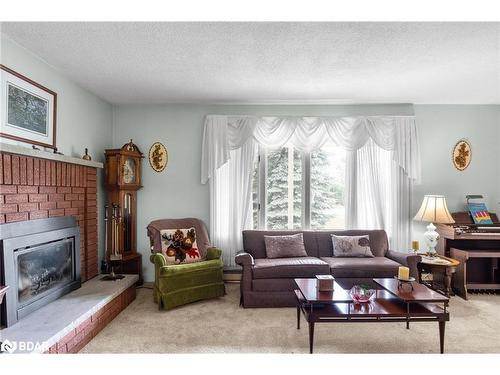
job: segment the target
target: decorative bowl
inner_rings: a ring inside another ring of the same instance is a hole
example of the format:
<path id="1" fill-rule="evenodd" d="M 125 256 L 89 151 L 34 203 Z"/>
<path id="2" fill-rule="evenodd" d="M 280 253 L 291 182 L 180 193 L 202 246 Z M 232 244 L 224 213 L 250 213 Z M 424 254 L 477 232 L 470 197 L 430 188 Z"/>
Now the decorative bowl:
<path id="1" fill-rule="evenodd" d="M 372 297 L 375 293 L 375 290 L 369 288 L 364 286 L 356 285 L 351 288 L 349 292 L 353 302 L 356 303 L 364 303 L 369 302 Z"/>

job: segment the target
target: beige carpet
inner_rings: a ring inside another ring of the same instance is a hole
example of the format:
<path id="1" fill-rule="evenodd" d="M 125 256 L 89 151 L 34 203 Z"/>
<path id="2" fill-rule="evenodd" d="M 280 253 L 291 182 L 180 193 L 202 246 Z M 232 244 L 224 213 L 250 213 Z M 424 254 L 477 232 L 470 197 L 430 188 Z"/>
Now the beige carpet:
<path id="1" fill-rule="evenodd" d="M 159 311 L 153 301 L 151 289 L 139 289 L 136 300 L 91 341 L 81 352 L 86 353 L 257 353 L 308 353 L 308 330 L 304 319 L 300 330 L 296 330 L 296 310 L 292 308 L 268 309 L 244 309 L 239 307 L 239 284 L 227 284 L 227 295 L 220 299 L 201 301 L 169 311 Z M 328 323 L 315 325 L 315 353 L 439 353 L 438 323 L 412 323 L 408 331 L 402 323 Z M 500 353 L 500 295 L 472 295 L 469 301 L 453 296 L 450 306 L 451 321 L 446 325 L 445 348 L 446 353 Z"/>

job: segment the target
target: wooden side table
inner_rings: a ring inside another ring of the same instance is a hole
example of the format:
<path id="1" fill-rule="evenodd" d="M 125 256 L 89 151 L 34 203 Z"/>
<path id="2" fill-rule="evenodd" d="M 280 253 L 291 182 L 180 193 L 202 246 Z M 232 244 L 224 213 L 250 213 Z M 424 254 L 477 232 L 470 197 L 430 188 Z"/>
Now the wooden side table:
<path id="1" fill-rule="evenodd" d="M 460 264 L 458 260 L 451 258 L 439 255 L 437 258 L 447 262 L 440 263 L 429 259 L 423 258 L 422 261 L 417 264 L 418 272 L 419 282 L 427 285 L 431 288 L 435 290 L 442 290 L 448 298 L 452 293 L 451 282 L 453 274 L 456 272 L 457 268 Z M 433 275 L 433 282 L 431 283 L 422 280 L 422 273 L 429 273 Z M 434 282 L 434 275 L 438 274 L 443 274 L 443 285 L 440 285 Z"/>

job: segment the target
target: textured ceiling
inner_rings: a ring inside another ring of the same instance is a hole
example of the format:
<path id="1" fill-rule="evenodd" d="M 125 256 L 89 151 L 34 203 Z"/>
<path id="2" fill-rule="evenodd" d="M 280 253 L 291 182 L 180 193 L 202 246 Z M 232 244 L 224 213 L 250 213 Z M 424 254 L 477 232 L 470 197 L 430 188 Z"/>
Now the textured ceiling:
<path id="1" fill-rule="evenodd" d="M 33 52 L 69 78 L 110 103 L 174 103 L 186 102 L 209 103 L 362 103 L 404 102 L 421 103 L 500 103 L 500 53 L 499 49 L 500 23 L 195 23 L 2 23 L 2 33 Z"/>

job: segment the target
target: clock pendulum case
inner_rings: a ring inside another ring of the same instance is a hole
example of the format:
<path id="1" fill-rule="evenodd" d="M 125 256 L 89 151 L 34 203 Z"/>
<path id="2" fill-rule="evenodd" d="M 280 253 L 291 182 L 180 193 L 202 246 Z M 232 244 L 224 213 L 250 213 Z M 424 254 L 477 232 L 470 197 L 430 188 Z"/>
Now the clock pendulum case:
<path id="1" fill-rule="evenodd" d="M 142 284 L 142 263 L 141 254 L 137 253 L 137 192 L 141 187 L 141 162 L 143 155 L 135 144 L 131 141 L 119 149 L 105 149 L 105 187 L 107 191 L 107 203 L 105 209 L 106 257 L 108 262 L 115 260 L 120 260 L 119 272 L 139 275 L 139 284 Z"/>

